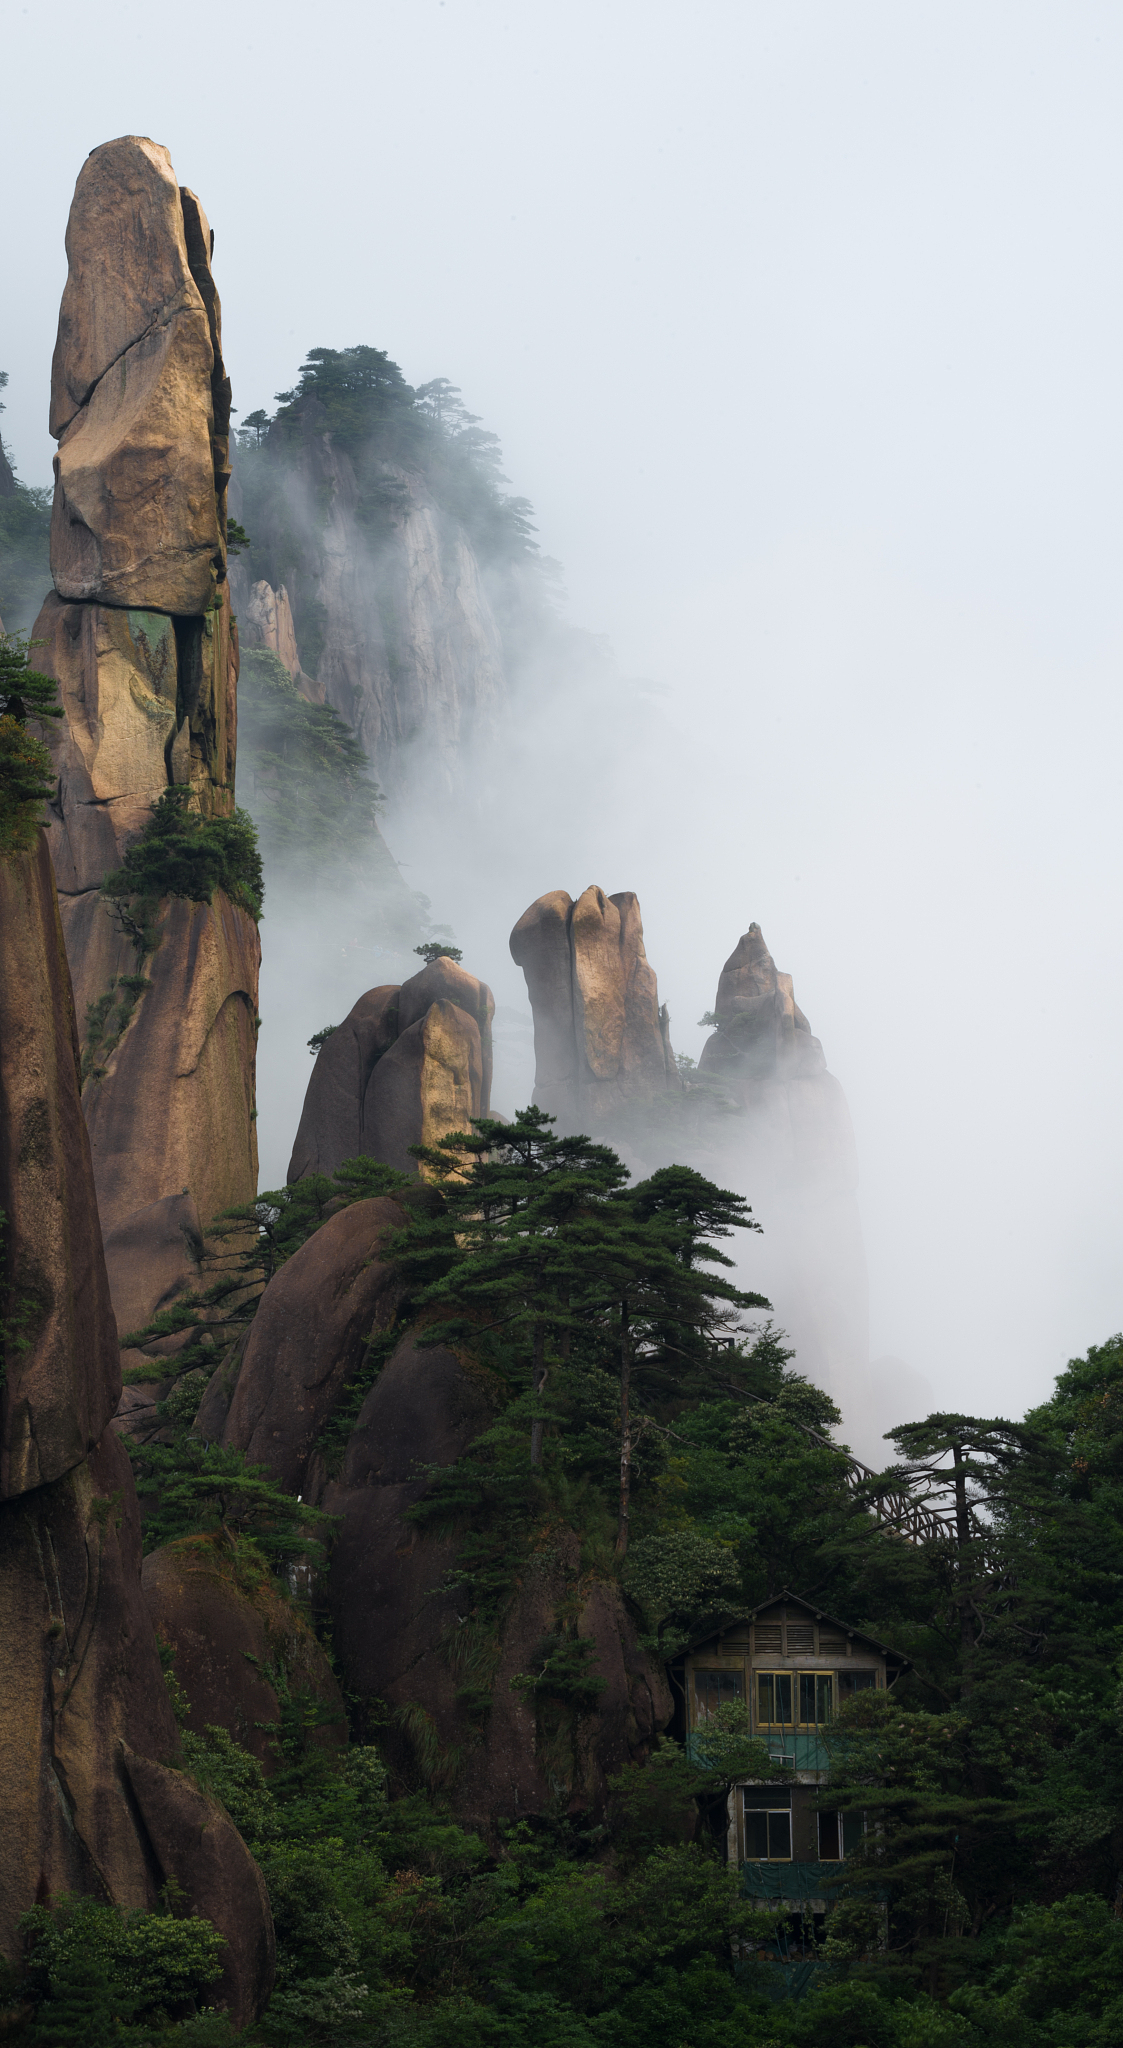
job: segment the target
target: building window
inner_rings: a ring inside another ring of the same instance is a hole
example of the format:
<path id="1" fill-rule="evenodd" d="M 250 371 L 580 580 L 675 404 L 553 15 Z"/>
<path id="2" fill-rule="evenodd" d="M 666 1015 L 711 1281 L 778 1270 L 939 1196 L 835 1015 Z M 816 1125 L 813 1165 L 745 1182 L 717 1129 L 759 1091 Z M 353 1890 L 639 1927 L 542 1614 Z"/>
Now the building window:
<path id="1" fill-rule="evenodd" d="M 798 1705 L 798 1725 L 817 1726 L 832 1719 L 834 1675 L 830 1673 L 757 1672 L 757 1725 L 763 1728 L 793 1726 L 793 1704 Z"/>
<path id="2" fill-rule="evenodd" d="M 864 1819 L 861 1813 L 820 1810 L 818 1814 L 819 1861 L 841 1861 L 859 1845 L 864 1832 Z"/>
<path id="3" fill-rule="evenodd" d="M 729 1670 L 695 1668 L 694 1675 L 696 1721 L 700 1723 L 708 1719 L 719 1706 L 739 1701 L 743 1698 L 743 1678 L 740 1672 Z"/>
<path id="4" fill-rule="evenodd" d="M 816 1725 L 830 1720 L 833 1709 L 833 1673 L 801 1673 L 799 1683 L 800 1723 L 804 1725 Z"/>
<path id="5" fill-rule="evenodd" d="M 861 1691 L 874 1688 L 877 1682 L 877 1673 L 871 1669 L 860 1670 L 845 1671 L 838 1673 L 839 1693 L 840 1701 L 848 1699 Z"/>
<path id="6" fill-rule="evenodd" d="M 750 1807 L 746 1802 L 744 1809 L 745 1858 L 749 1861 L 792 1861 L 791 1807 L 779 1808 Z M 747 1802 L 750 1796 L 759 1798 L 761 1793 L 747 1794 L 742 1795 Z"/>

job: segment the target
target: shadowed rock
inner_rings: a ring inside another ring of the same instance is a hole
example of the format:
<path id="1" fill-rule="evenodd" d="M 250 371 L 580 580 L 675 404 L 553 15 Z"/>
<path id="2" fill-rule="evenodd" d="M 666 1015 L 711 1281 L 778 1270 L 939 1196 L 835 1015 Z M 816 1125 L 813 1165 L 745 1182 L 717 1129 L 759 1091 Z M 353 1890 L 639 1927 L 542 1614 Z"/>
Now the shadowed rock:
<path id="1" fill-rule="evenodd" d="M 0 1389 L 0 1498 L 10 1498 L 58 1479 L 84 1459 L 112 1414 L 121 1388 L 117 1335 L 105 1272 L 88 1134 L 81 1115 L 73 1002 L 46 839 L 41 833 L 36 850 L 0 862 L 0 1203 L 7 1332 L 4 1385 Z"/>
<path id="2" fill-rule="evenodd" d="M 265 1573 L 252 1574 L 212 1537 L 199 1536 L 159 1549 L 144 1559 L 141 1578 L 145 1601 L 156 1632 L 174 1650 L 173 1672 L 188 1701 L 187 1726 L 202 1735 L 208 1726 L 223 1726 L 237 1742 L 257 1757 L 268 1775 L 277 1765 L 276 1731 L 281 1721 L 281 1687 L 286 1697 L 307 1696 L 317 1701 L 334 1719 L 315 1731 L 316 1740 L 333 1749 L 347 1742 L 347 1727 L 341 1694 L 325 1654 L 307 1621 Z"/>
<path id="3" fill-rule="evenodd" d="M 408 1150 L 413 1145 L 430 1145 L 490 1110 L 493 998 L 489 987 L 448 958 L 439 958 L 400 986 L 384 986 L 367 992 L 321 1047 L 311 1076 L 288 1171 L 290 1183 L 312 1172 L 333 1173 L 346 1158 L 367 1155 L 414 1173 L 418 1169 Z"/>
<path id="4" fill-rule="evenodd" d="M 646 958 L 638 899 L 629 891 L 610 897 L 591 885 L 575 903 L 564 891 L 551 892 L 531 905 L 512 930 L 509 949 L 525 975 L 534 1018 L 536 1069 L 534 1102 L 556 1116 L 563 1130 L 606 1128 L 624 1110 L 681 1087 L 670 1043 L 667 1012 L 659 1006 L 656 977 Z"/>
<path id="5" fill-rule="evenodd" d="M 354 1203 L 332 1217 L 285 1263 L 267 1287 L 253 1324 L 223 1432 L 223 1442 L 242 1450 L 250 1462 L 265 1464 L 284 1488 L 311 1499 L 323 1484 L 322 1463 L 314 1448 L 348 1381 L 361 1365 L 370 1336 L 390 1326 L 403 1292 L 394 1270 L 379 1257 L 384 1240 L 407 1222 L 407 1212 L 395 1201 L 384 1198 Z"/>
<path id="6" fill-rule="evenodd" d="M 332 1555 L 327 1595 L 336 1652 L 349 1687 L 361 1696 L 383 1699 L 398 1711 L 399 1741 L 427 1754 L 430 1781 L 448 1791 L 462 1816 L 488 1824 L 496 1814 L 542 1812 L 565 1783 L 572 1806 L 603 1805 L 606 1776 L 643 1751 L 670 1716 L 672 1705 L 663 1672 L 639 1647 L 616 1588 L 581 1578 L 578 1537 L 562 1531 L 547 1554 L 527 1566 L 496 1636 L 488 1641 L 443 1583 L 456 1562 L 458 1540 L 425 1533 L 405 1517 L 428 1489 L 427 1466 L 450 1466 L 493 1419 L 501 1390 L 488 1372 L 442 1346 L 422 1347 L 407 1334 L 366 1398 L 348 1446 L 340 1478 L 326 1490 L 322 1506 L 342 1519 Z M 559 1714 L 548 1728 L 530 1690 L 510 1683 L 534 1668 L 538 1646 L 577 1610 L 577 1632 L 595 1644 L 597 1674 L 608 1682 L 596 1712 L 583 1718 Z M 469 1731 L 460 1689 L 466 1685 L 489 1701 L 483 1743 Z"/>
<path id="7" fill-rule="evenodd" d="M 217 2006 L 225 2007 L 236 2028 L 247 2026 L 264 2011 L 274 1984 L 275 1944 L 268 1895 L 259 1867 L 223 1808 L 188 1778 L 149 1757 L 124 1748 L 123 1765 L 157 1861 L 162 1883 L 175 1882 L 191 1900 L 206 1900 L 204 1912 L 227 1941 L 223 1973 L 208 1994 Z"/>
<path id="8" fill-rule="evenodd" d="M 179 1743 L 151 1622 L 141 1594 L 139 1517 L 130 1461 L 106 1422 L 119 1389 L 119 1359 L 103 1258 L 88 1138 L 80 1107 L 72 999 L 47 848 L 41 838 L 37 851 L 0 862 L 0 1203 L 6 1216 L 3 1255 L 6 1384 L 3 1397 L 3 1495 L 0 1499 L 0 1822 L 0 1950 L 14 1961 L 22 1952 L 21 1917 L 36 1902 L 71 1893 L 107 1898 L 122 1909 L 152 1908 L 169 1877 L 183 1883 L 191 1908 L 216 1921 L 231 1943 L 224 1988 L 230 2007 L 245 2020 L 260 2008 L 272 1981 L 271 1930 L 261 1879 L 231 1823 L 185 1780 L 156 1760 L 173 1758 Z"/>

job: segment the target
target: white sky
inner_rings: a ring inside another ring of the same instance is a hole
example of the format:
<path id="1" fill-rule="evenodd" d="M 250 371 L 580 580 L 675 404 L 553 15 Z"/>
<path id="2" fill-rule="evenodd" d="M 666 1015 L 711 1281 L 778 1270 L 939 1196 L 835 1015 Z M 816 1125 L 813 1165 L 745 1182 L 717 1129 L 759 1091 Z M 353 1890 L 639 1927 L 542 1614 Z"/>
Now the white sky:
<path id="1" fill-rule="evenodd" d="M 511 858 L 510 900 L 493 903 L 497 933 L 546 887 L 636 888 L 679 1048 L 696 1053 L 722 960 L 756 917 L 848 1092 L 861 1153 L 875 1351 L 899 1354 L 935 1383 L 941 1403 L 1008 1412 L 1043 1394 L 1066 1357 L 1123 1324 L 1120 1260 L 1119 574 L 1123 12 L 1108 5 L 712 0 L 500 5 L 491 0 L 233 5 L 220 14 L 63 0 L 4 11 L 5 120 L 0 130 L 0 364 L 11 372 L 3 430 L 26 481 L 48 481 L 47 388 L 72 184 L 87 150 L 123 131 L 153 134 L 209 210 L 236 403 L 247 412 L 290 384 L 308 345 L 384 345 L 413 382 L 446 374 L 502 439 L 512 486 L 535 502 L 543 547 L 564 562 L 574 621 L 611 635 L 625 669 L 664 688 L 642 730 L 590 724 L 587 747 L 618 746 L 619 805 L 557 804 L 542 841 Z M 500 985 L 510 970 L 499 959 L 468 962 Z"/>

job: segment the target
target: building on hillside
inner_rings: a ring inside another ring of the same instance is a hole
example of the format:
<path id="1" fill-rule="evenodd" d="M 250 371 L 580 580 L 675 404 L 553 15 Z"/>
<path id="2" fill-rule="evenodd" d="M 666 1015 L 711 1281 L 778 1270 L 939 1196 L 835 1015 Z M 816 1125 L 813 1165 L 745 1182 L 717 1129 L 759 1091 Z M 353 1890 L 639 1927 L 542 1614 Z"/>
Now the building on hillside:
<path id="1" fill-rule="evenodd" d="M 833 1810 L 827 1801 L 830 1761 L 822 1733 L 840 1706 L 863 1689 L 888 1689 L 910 1662 L 906 1657 L 787 1590 L 746 1615 L 734 1618 L 688 1648 L 676 1673 L 690 1750 L 704 1752 L 705 1723 L 720 1705 L 737 1701 L 748 1705 L 753 1733 L 759 1735 L 782 1774 L 766 1780 L 737 1783 L 730 1794 L 727 1816 L 727 1855 L 741 1866 L 746 1892 L 761 1902 L 774 1902 L 786 1918 L 780 1949 L 808 1953 L 819 1936 L 845 1859 L 865 1832 L 862 1816 Z"/>

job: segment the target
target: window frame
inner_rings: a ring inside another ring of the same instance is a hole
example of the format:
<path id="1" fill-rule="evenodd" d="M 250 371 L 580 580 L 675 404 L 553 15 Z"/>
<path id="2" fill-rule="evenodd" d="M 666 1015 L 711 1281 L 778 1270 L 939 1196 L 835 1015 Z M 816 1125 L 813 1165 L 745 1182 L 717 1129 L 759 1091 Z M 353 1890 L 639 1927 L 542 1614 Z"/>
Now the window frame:
<path id="1" fill-rule="evenodd" d="M 827 1725 L 835 1717 L 837 1695 L 836 1672 L 815 1667 L 789 1667 L 785 1669 L 753 1669 L 753 1702 L 754 1724 L 759 1731 L 815 1729 Z M 766 1717 L 760 1710 L 762 1681 L 771 1682 L 773 1707 L 775 1707 L 776 1679 L 784 1679 L 790 1687 L 791 1715 L 787 1718 Z M 820 1688 L 824 1683 L 830 1688 L 830 1704 L 828 1714 L 810 1719 L 802 1719 L 802 1685 L 809 1681 L 813 1682 L 817 1709 Z"/>
<path id="2" fill-rule="evenodd" d="M 742 1809 L 741 1813 L 742 1831 L 746 1862 L 790 1863 L 795 1860 L 793 1814 L 790 1796 L 786 1805 L 774 1804 L 749 1804 L 750 1792 L 765 1791 L 763 1787 L 741 1787 Z M 761 1815 L 765 1821 L 765 1837 L 769 1852 L 763 1858 L 749 1854 L 749 1815 Z M 771 1824 L 774 1816 L 778 1819 L 783 1818 L 787 1825 L 787 1854 L 782 1856 L 771 1854 Z"/>
<path id="3" fill-rule="evenodd" d="M 690 1673 L 691 1692 L 692 1725 L 695 1731 L 705 1726 L 710 1717 L 709 1710 L 703 1710 L 699 1694 L 698 1678 L 713 1676 L 731 1682 L 734 1698 L 745 1702 L 745 1675 L 743 1663 L 736 1665 L 732 1663 L 723 1666 L 716 1664 L 692 1665 Z M 727 1703 L 719 1699 L 719 1705 Z"/>

